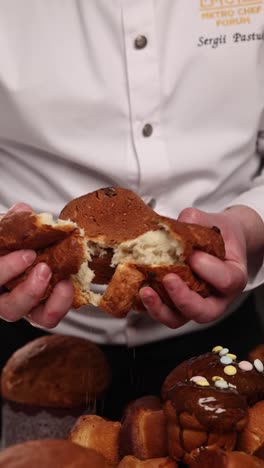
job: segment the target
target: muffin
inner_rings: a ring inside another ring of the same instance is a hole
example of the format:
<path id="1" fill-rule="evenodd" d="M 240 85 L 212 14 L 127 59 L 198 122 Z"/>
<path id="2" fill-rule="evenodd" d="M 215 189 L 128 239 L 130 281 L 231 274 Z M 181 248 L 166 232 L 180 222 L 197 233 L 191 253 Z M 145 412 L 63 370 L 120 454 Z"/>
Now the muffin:
<path id="1" fill-rule="evenodd" d="M 75 337 L 54 335 L 41 337 L 29 343 L 15 352 L 7 362 L 2 371 L 1 386 L 1 391 L 3 399 L 3 446 L 7 446 L 31 439 L 54 438 L 66 438 L 77 417 L 85 412 L 90 413 L 96 411 L 96 405 L 103 396 L 110 383 L 111 375 L 109 365 L 102 351 L 94 344 L 84 339 Z"/>

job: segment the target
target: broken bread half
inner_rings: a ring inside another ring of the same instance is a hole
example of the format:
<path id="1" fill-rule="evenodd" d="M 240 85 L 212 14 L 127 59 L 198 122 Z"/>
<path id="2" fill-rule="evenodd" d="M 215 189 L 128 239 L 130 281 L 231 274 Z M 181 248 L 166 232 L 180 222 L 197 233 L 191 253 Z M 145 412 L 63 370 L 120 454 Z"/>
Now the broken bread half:
<path id="1" fill-rule="evenodd" d="M 155 289 L 169 307 L 175 308 L 162 283 L 164 276 L 169 273 L 176 273 L 183 279 L 190 288 L 206 298 L 210 293 L 210 286 L 193 272 L 188 263 L 189 258 L 196 248 L 222 259 L 225 257 L 224 243 L 219 229 L 215 227 L 210 228 L 193 224 L 184 223 L 158 215 L 135 194 L 127 189 L 116 187 L 106 187 L 73 200 L 63 209 L 60 215 L 60 219 L 74 221 L 83 231 L 86 244 L 86 261 L 83 261 L 77 274 L 71 276 L 75 292 L 73 307 L 77 308 L 86 304 L 97 306 L 116 317 L 125 317 L 131 308 L 138 310 L 145 310 L 139 296 L 139 291 L 142 286 L 148 285 Z M 106 284 L 107 288 L 103 294 L 94 293 L 91 289 L 91 283 Z"/>

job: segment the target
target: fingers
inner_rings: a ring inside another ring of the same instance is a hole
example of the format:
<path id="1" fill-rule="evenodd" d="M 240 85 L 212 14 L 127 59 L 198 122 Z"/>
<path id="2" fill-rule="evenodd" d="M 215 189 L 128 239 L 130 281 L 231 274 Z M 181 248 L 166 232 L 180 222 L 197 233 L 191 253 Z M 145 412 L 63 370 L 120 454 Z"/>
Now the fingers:
<path id="1" fill-rule="evenodd" d="M 195 292 L 189 289 L 185 282 L 180 279 L 177 275 L 171 274 L 165 277 L 163 283 L 170 297 L 182 315 L 187 320 L 193 320 L 198 323 L 206 323 L 215 320 L 223 314 L 227 306 L 231 301 L 231 296 L 226 297 L 220 296 L 209 296 L 208 298 L 204 298 Z"/>
<path id="2" fill-rule="evenodd" d="M 72 304 L 74 294 L 73 287 L 71 281 L 62 281 L 55 286 L 51 295 L 45 304 L 39 306 L 34 309 L 27 315 L 27 319 L 32 325 L 50 329 L 55 327 L 66 314 L 70 308 Z"/>
<path id="3" fill-rule="evenodd" d="M 188 320 L 179 313 L 173 311 L 168 307 L 164 304 L 162 302 L 159 296 L 153 289 L 148 287 L 145 287 L 140 290 L 140 296 L 143 303 L 149 314 L 153 319 L 162 323 L 170 328 L 175 329 L 180 327 L 185 324 Z"/>
<path id="4" fill-rule="evenodd" d="M 43 263 L 39 263 L 31 272 L 26 280 L 13 289 L 10 293 L 5 293 L 0 296 L 0 316 L 7 321 L 16 321 L 23 317 L 34 307 L 40 302 L 45 292 L 51 277 L 51 272 L 49 267 Z"/>
<path id="5" fill-rule="evenodd" d="M 22 273 L 31 265 L 32 265 L 36 258 L 36 253 L 31 250 L 21 250 L 19 251 L 13 252 L 2 257 L 0 257 L 0 286 L 4 285 L 9 281 Z"/>
<path id="6" fill-rule="evenodd" d="M 25 203 L 18 203 L 14 205 L 8 210 L 8 213 L 13 212 L 18 212 L 25 211 L 29 212 L 33 211 L 31 206 Z"/>
<path id="7" fill-rule="evenodd" d="M 217 258 L 202 252 L 197 251 L 190 257 L 190 265 L 193 271 L 212 286 L 219 292 L 224 295 L 232 295 L 237 292 L 242 292 L 247 283 L 248 277 L 246 267 L 242 262 L 236 262 L 233 260 L 227 260 L 224 262 Z"/>

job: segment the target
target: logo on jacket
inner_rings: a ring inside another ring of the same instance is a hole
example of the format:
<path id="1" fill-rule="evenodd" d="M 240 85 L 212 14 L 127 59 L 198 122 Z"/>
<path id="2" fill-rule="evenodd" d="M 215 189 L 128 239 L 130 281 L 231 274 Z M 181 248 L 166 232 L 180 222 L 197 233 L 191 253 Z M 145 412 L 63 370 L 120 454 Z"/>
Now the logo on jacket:
<path id="1" fill-rule="evenodd" d="M 215 22 L 216 26 L 229 26 L 243 24 L 251 24 L 256 16 L 262 12 L 263 0 L 200 0 L 200 8 L 201 18 L 204 20 L 210 20 Z"/>

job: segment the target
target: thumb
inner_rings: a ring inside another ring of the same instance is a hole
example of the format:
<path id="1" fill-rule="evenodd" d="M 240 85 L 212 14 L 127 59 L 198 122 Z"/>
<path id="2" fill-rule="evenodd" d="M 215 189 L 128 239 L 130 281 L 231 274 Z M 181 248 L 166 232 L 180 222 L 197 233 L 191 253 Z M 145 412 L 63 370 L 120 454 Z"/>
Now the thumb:
<path id="1" fill-rule="evenodd" d="M 9 214 L 15 212 L 22 212 L 20 211 L 28 212 L 32 212 L 33 210 L 31 206 L 25 203 L 17 203 L 10 208 L 7 213 Z"/>
<path id="2" fill-rule="evenodd" d="M 211 226 L 212 222 L 212 216 L 209 214 L 201 210 L 194 208 L 184 208 L 186 209 L 182 210 L 178 217 L 178 221 L 188 223 L 194 224 L 198 224 L 204 226 Z"/>

